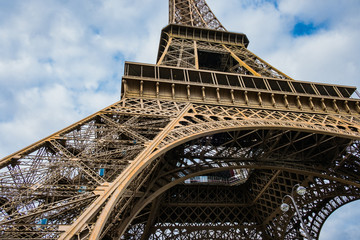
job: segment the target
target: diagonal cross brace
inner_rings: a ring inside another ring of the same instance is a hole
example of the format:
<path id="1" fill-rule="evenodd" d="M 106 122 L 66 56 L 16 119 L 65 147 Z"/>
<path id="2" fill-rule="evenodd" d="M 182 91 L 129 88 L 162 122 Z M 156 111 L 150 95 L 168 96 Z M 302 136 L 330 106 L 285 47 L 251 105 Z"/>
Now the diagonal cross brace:
<path id="1" fill-rule="evenodd" d="M 55 140 L 51 140 L 50 142 L 52 146 L 63 153 L 63 155 L 67 157 L 73 163 L 78 167 L 83 170 L 86 174 L 85 173 L 85 177 L 88 176 L 98 184 L 100 185 L 101 184 L 106 181 L 93 170 L 86 165 L 81 159 L 77 158 L 70 152 L 58 142 Z"/>

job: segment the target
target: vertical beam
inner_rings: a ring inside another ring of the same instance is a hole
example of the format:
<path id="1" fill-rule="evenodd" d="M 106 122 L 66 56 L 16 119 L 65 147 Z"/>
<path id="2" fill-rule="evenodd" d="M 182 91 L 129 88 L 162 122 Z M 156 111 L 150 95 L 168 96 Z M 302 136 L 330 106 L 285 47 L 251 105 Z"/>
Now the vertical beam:
<path id="1" fill-rule="evenodd" d="M 191 1 L 193 0 L 188 0 L 189 11 L 190 17 L 191 26 L 196 26 L 194 24 L 194 20 L 192 10 L 192 6 Z"/>
<path id="2" fill-rule="evenodd" d="M 169 0 L 169 24 L 170 24 L 175 22 L 175 0 Z"/>
<path id="3" fill-rule="evenodd" d="M 158 196 L 152 203 L 152 204 L 148 220 L 145 227 L 144 232 L 141 238 L 141 240 L 144 240 L 149 239 L 150 231 L 152 226 L 153 226 L 155 219 L 156 216 L 159 208 L 160 202 L 160 198 L 162 197 Z"/>
<path id="4" fill-rule="evenodd" d="M 195 68 L 198 69 L 199 69 L 199 63 L 198 56 L 197 43 L 198 42 L 194 41 L 194 48 L 195 62 Z"/>
<path id="5" fill-rule="evenodd" d="M 181 66 L 181 62 L 183 58 L 182 55 L 183 57 L 184 47 L 184 39 L 182 39 L 181 46 L 180 45 L 179 55 L 177 61 L 177 67 L 180 67 Z"/>

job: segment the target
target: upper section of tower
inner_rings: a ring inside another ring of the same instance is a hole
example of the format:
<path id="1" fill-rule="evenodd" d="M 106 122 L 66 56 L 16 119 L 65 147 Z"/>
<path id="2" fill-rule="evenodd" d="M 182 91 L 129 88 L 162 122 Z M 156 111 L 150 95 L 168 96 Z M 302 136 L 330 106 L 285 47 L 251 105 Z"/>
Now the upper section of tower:
<path id="1" fill-rule="evenodd" d="M 205 1 L 206 0 L 169 0 L 169 24 L 174 24 L 185 25 L 195 27 L 207 28 L 212 29 L 226 31 L 225 27 L 223 26 L 213 13 Z"/>
<path id="2" fill-rule="evenodd" d="M 125 63 L 125 72 L 122 83 L 122 97 L 169 100 L 183 102 L 232 105 L 255 108 L 262 108 L 278 110 L 316 112 L 320 114 L 334 113 L 339 114 L 349 114 L 360 111 L 359 101 L 349 98 L 356 91 L 355 87 L 296 81 L 248 50 L 249 40 L 245 34 L 227 31 L 214 15 L 204 0 L 169 0 L 169 24 L 162 29 L 156 64 Z"/>
<path id="3" fill-rule="evenodd" d="M 122 97 L 138 97 L 182 101 L 186 101 L 216 104 L 238 104 L 244 106 L 278 108 L 298 110 L 317 111 L 324 113 L 331 111 L 337 113 L 342 111 L 348 113 L 352 112 L 351 108 L 360 108 L 355 102 L 348 99 L 355 91 L 354 87 L 341 86 L 295 81 L 290 77 L 248 50 L 249 40 L 245 34 L 230 32 L 225 29 L 211 11 L 204 0 L 170 0 L 170 24 L 162 29 L 156 65 L 146 64 L 126 63 L 122 91 Z"/>
<path id="4" fill-rule="evenodd" d="M 292 79 L 248 50 L 247 48 L 249 41 L 246 35 L 241 33 L 228 32 L 210 9 L 205 0 L 169 0 L 169 25 L 163 29 L 161 37 L 157 60 L 157 65 L 164 65 L 176 67 L 225 72 L 248 75 L 269 77 L 283 79 Z"/>

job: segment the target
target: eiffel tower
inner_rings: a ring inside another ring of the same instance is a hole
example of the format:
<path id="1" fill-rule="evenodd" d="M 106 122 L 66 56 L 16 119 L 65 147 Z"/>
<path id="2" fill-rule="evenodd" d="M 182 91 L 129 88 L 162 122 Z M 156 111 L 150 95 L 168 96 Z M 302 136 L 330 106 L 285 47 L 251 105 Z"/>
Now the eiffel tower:
<path id="1" fill-rule="evenodd" d="M 352 97 L 357 89 L 353 87 L 294 80 L 248 50 L 249 41 L 246 35 L 227 31 L 212 12 L 204 0 L 170 0 L 169 24 L 162 30 L 156 64 L 126 62 L 120 101 L 1 160 L 0 239 L 275 239 L 310 239 L 301 235 L 305 226 L 314 240 L 318 239 L 321 228 L 329 215 L 343 205 L 360 198 L 360 105 L 360 100 Z M 293 195 L 302 217 L 292 208 L 284 214 L 279 207 L 284 202 L 292 205 L 287 197 L 297 185 L 305 186 L 307 190 L 304 196 Z"/>

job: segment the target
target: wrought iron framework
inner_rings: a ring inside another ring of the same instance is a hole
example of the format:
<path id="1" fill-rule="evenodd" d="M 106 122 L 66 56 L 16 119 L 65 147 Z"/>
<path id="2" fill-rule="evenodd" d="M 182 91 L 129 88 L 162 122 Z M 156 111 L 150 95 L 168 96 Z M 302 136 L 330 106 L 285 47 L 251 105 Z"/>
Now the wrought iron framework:
<path id="1" fill-rule="evenodd" d="M 246 35 L 227 32 L 211 11 L 204 0 L 170 0 L 170 24 L 162 30 L 157 65 L 134 63 L 126 63 L 122 86 L 122 97 L 120 101 L 80 121 L 1 160 L 0 183 L 0 239 L 302 239 L 298 216 L 292 211 L 282 214 L 279 207 L 284 196 L 290 193 L 296 183 L 309 188 L 305 197 L 296 199 L 302 212 L 303 219 L 314 238 L 318 238 L 322 225 L 331 213 L 348 202 L 359 199 L 360 141 L 360 99 L 350 97 L 357 91 L 354 87 L 295 81 L 246 49 L 249 42 Z"/>

